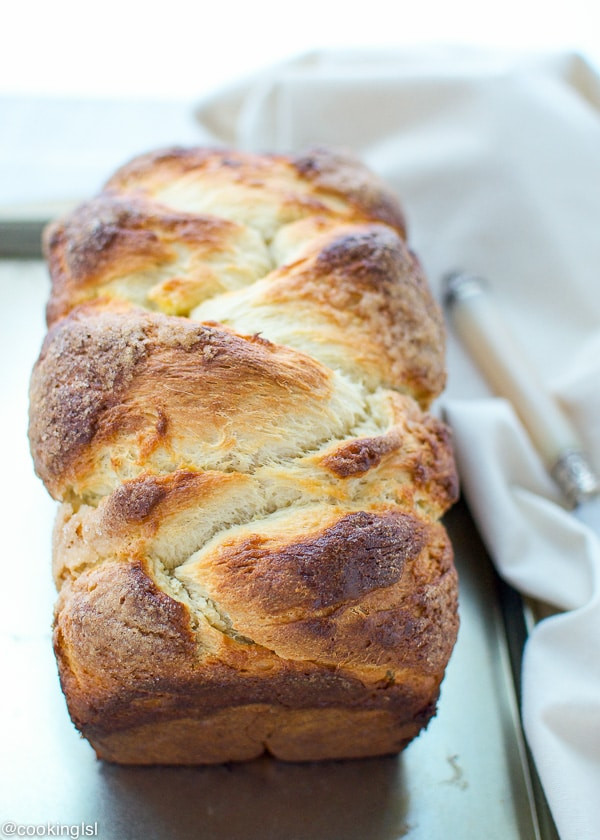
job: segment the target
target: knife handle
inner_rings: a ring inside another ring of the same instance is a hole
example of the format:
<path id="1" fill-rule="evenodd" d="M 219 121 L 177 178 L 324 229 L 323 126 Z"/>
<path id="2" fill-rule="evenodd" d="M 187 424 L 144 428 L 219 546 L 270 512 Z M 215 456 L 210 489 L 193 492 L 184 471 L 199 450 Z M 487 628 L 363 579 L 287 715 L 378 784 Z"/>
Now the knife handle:
<path id="1" fill-rule="evenodd" d="M 529 434 L 534 445 L 554 478 L 571 504 L 576 505 L 600 493 L 600 483 L 584 454 L 580 439 L 572 425 L 543 385 L 539 376 L 503 320 L 484 281 L 467 272 L 454 272 L 444 277 L 445 299 L 455 330 L 494 391 L 511 402 Z"/>

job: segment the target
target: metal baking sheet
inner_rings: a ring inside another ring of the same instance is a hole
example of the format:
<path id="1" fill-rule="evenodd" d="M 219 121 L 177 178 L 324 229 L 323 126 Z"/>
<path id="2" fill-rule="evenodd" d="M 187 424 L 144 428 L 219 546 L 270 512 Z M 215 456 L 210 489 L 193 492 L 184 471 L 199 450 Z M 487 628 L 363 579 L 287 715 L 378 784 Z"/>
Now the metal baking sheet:
<path id="1" fill-rule="evenodd" d="M 445 519 L 454 544 L 460 579 L 461 632 L 443 684 L 438 716 L 401 756 L 366 760 L 288 765 L 268 758 L 237 765 L 201 768 L 124 768 L 99 762 L 70 723 L 58 682 L 49 634 L 54 594 L 50 573 L 50 536 L 54 506 L 33 474 L 26 437 L 28 377 L 44 334 L 43 311 L 48 289 L 45 267 L 38 261 L 0 261 L 3 380 L 4 564 L 0 616 L 2 668 L 2 778 L 0 786 L 0 825 L 65 826 L 108 840 L 217 840 L 374 840 L 458 838 L 462 840 L 549 840 L 554 834 L 540 793 L 532 779 L 520 727 L 509 645 L 518 668 L 522 616 L 513 592 L 500 587 L 465 505 L 461 503 Z"/>

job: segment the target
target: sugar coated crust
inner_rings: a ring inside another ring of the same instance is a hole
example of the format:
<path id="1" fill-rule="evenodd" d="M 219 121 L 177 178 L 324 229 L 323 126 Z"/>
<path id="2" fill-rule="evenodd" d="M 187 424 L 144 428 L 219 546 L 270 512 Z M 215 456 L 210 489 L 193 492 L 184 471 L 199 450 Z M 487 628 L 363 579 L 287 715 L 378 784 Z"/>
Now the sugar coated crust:
<path id="1" fill-rule="evenodd" d="M 96 197 L 46 229 L 44 242 L 53 285 L 47 311 L 49 329 L 31 379 L 29 436 L 36 470 L 59 506 L 54 532 L 53 567 L 58 592 L 53 637 L 61 681 L 73 721 L 103 759 L 132 764 L 200 764 L 250 759 L 265 752 L 292 761 L 379 755 L 400 751 L 432 717 L 458 628 L 456 576 L 451 547 L 440 519 L 458 495 L 449 431 L 427 409 L 445 385 L 444 326 L 418 260 L 407 245 L 404 215 L 392 191 L 350 155 L 319 148 L 298 156 L 258 155 L 227 150 L 174 148 L 141 156 L 119 170 Z"/>

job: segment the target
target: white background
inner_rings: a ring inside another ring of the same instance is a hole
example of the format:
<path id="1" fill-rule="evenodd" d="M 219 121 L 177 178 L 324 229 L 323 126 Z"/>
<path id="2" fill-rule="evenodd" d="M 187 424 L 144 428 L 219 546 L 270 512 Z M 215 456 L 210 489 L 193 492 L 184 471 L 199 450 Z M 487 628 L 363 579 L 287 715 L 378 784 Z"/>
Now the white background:
<path id="1" fill-rule="evenodd" d="M 554 3 L 540 0 L 506 0 L 492 4 L 470 0 L 399 2 L 332 2 L 328 0 L 307 0 L 291 3 L 262 0 L 232 0 L 140 2 L 108 0 L 99 3 L 82 0 L 46 0 L 42 2 L 12 0 L 3 7 L 0 46 L 0 94 L 41 94 L 94 97 L 190 98 L 202 95 L 241 75 L 303 51 L 321 46 L 387 46 L 438 42 L 537 49 L 573 48 L 600 62 L 600 4 L 595 0 L 572 0 Z"/>

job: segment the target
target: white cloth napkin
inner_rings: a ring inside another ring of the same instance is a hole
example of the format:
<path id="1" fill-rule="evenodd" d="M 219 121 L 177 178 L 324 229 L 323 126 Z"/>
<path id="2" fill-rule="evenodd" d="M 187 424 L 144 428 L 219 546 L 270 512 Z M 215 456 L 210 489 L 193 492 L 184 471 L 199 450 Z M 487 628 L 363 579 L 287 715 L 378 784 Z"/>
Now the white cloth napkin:
<path id="1" fill-rule="evenodd" d="M 594 70 L 577 54 L 521 55 L 440 48 L 397 52 L 318 52 L 303 56 L 201 102 L 196 116 L 217 142 L 255 149 L 294 151 L 315 143 L 351 148 L 396 188 L 407 212 L 411 242 L 420 255 L 437 295 L 441 274 L 459 266 L 488 277 L 499 304 L 550 390 L 558 396 L 584 438 L 597 471 L 600 466 L 600 82 Z M 523 715 L 526 734 L 562 840 L 597 840 L 600 835 L 600 541 L 561 507 L 559 495 L 508 403 L 492 396 L 470 360 L 450 333 L 448 350 L 449 382 L 443 406 L 453 428 L 463 488 L 499 572 L 518 589 L 565 611 L 538 624 L 527 643 L 523 669 Z"/>

